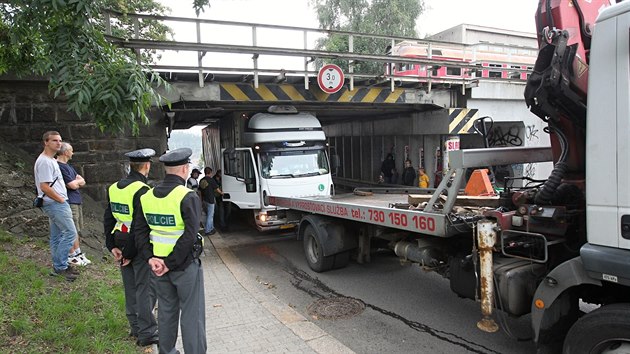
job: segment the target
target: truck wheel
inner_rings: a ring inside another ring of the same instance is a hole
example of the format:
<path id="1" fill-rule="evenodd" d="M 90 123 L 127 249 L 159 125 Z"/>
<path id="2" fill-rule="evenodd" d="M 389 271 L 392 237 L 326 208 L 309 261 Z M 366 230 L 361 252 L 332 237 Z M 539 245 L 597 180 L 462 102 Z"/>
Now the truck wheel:
<path id="1" fill-rule="evenodd" d="M 333 268 L 335 261 L 335 256 L 324 256 L 322 247 L 314 229 L 310 224 L 305 229 L 303 239 L 304 250 L 307 262 L 312 270 L 316 272 L 324 272 Z"/>
<path id="2" fill-rule="evenodd" d="M 591 354 L 598 353 L 627 353 L 630 349 L 630 304 L 613 304 L 604 306 L 585 315 L 577 321 L 570 329 L 565 339 L 563 351 L 564 354 L 587 353 Z"/>

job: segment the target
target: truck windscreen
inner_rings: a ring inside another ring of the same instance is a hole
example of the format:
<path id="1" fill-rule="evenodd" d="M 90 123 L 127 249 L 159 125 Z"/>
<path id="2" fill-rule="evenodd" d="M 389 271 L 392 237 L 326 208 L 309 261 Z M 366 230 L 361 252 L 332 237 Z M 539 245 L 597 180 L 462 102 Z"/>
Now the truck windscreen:
<path id="1" fill-rule="evenodd" d="M 290 178 L 303 177 L 327 174 L 329 173 L 329 166 L 326 154 L 324 150 L 299 150 L 295 151 L 285 151 L 259 152 L 261 167 L 262 177 L 266 179 L 275 178 Z"/>

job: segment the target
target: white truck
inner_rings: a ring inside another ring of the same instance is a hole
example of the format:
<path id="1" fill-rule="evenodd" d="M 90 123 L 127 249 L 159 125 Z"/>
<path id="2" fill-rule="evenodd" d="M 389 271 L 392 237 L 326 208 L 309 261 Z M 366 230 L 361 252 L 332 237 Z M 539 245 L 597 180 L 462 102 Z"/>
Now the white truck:
<path id="1" fill-rule="evenodd" d="M 612 5 L 606 0 L 540 0 L 536 19 L 539 32 L 540 53 L 524 94 L 532 112 L 548 123 L 547 131 L 551 136 L 552 148 L 505 148 L 455 151 L 451 156 L 451 167 L 433 195 L 393 194 L 391 189 L 358 190 L 351 195 L 290 197 L 269 193 L 268 203 L 303 213 L 297 234 L 303 241 L 307 262 L 314 271 L 321 272 L 345 266 L 353 255 L 360 262 L 370 261 L 370 250 L 376 241 L 388 244 L 400 258 L 437 272 L 449 279 L 451 289 L 461 296 L 481 302 L 482 317 L 476 326 L 489 333 L 499 329 L 493 318 L 495 308 L 512 316 L 530 315 L 534 340 L 540 353 L 630 353 L 630 138 L 630 1 Z M 544 182 L 528 180 L 524 187 L 508 188 L 497 197 L 462 198 L 458 196 L 467 169 L 476 167 L 554 161 L 556 167 Z"/>
<path id="2" fill-rule="evenodd" d="M 271 106 L 267 112 L 257 113 L 248 119 L 242 135 L 243 146 L 239 147 L 223 149 L 221 154 L 222 178 L 222 189 L 224 193 L 224 201 L 233 203 L 241 209 L 252 209 L 258 230 L 265 231 L 295 227 L 299 220 L 296 214 L 267 203 L 268 195 L 291 197 L 331 195 L 334 191 L 325 136 L 319 121 L 313 114 L 298 111 L 292 106 Z"/>

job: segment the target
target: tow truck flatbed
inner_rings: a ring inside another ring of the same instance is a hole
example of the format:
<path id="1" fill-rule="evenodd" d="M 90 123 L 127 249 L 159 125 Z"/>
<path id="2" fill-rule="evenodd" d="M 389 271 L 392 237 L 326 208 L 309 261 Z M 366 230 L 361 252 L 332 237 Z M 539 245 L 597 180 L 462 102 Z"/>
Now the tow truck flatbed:
<path id="1" fill-rule="evenodd" d="M 405 205 L 407 201 L 407 194 L 387 194 L 357 195 L 349 193 L 326 197 L 269 197 L 269 203 L 281 207 L 304 212 L 327 216 L 376 225 L 418 233 L 441 237 L 449 237 L 462 232 L 462 228 L 466 227 L 465 223 L 458 225 L 450 222 L 449 215 L 435 212 L 427 212 L 420 209 L 406 209 L 396 208 L 395 205 Z"/>
<path id="2" fill-rule="evenodd" d="M 551 160 L 551 149 L 547 147 L 518 147 L 516 148 L 498 148 L 455 151 L 451 153 L 451 168 L 426 204 L 420 208 L 398 208 L 394 206 L 408 204 L 408 194 L 390 193 L 391 189 L 384 188 L 385 193 L 373 193 L 364 196 L 353 193 L 322 197 L 288 197 L 270 196 L 268 200 L 269 204 L 288 209 L 349 220 L 439 237 L 450 237 L 469 231 L 471 226 L 481 214 L 461 215 L 453 211 L 457 198 L 448 197 L 442 202 L 440 198 L 446 196 L 456 196 L 462 184 L 466 168 L 488 165 L 500 165 L 527 162 L 542 162 Z"/>

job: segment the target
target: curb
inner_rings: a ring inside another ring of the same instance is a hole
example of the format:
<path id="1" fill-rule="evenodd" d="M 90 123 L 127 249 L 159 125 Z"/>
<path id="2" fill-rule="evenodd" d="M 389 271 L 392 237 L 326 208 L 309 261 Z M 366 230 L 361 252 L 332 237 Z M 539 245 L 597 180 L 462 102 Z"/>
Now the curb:
<path id="1" fill-rule="evenodd" d="M 282 302 L 276 297 L 271 294 L 261 291 L 259 284 L 249 275 L 249 271 L 245 268 L 231 251 L 223 240 L 221 235 L 218 233 L 209 238 L 216 251 L 220 258 L 228 269 L 245 290 L 249 292 L 256 301 L 276 318 L 281 323 L 288 328 L 300 338 L 312 349 L 316 352 L 321 354 L 330 353 L 339 353 L 351 354 L 356 353 L 350 349 L 303 316 L 295 310 Z"/>

